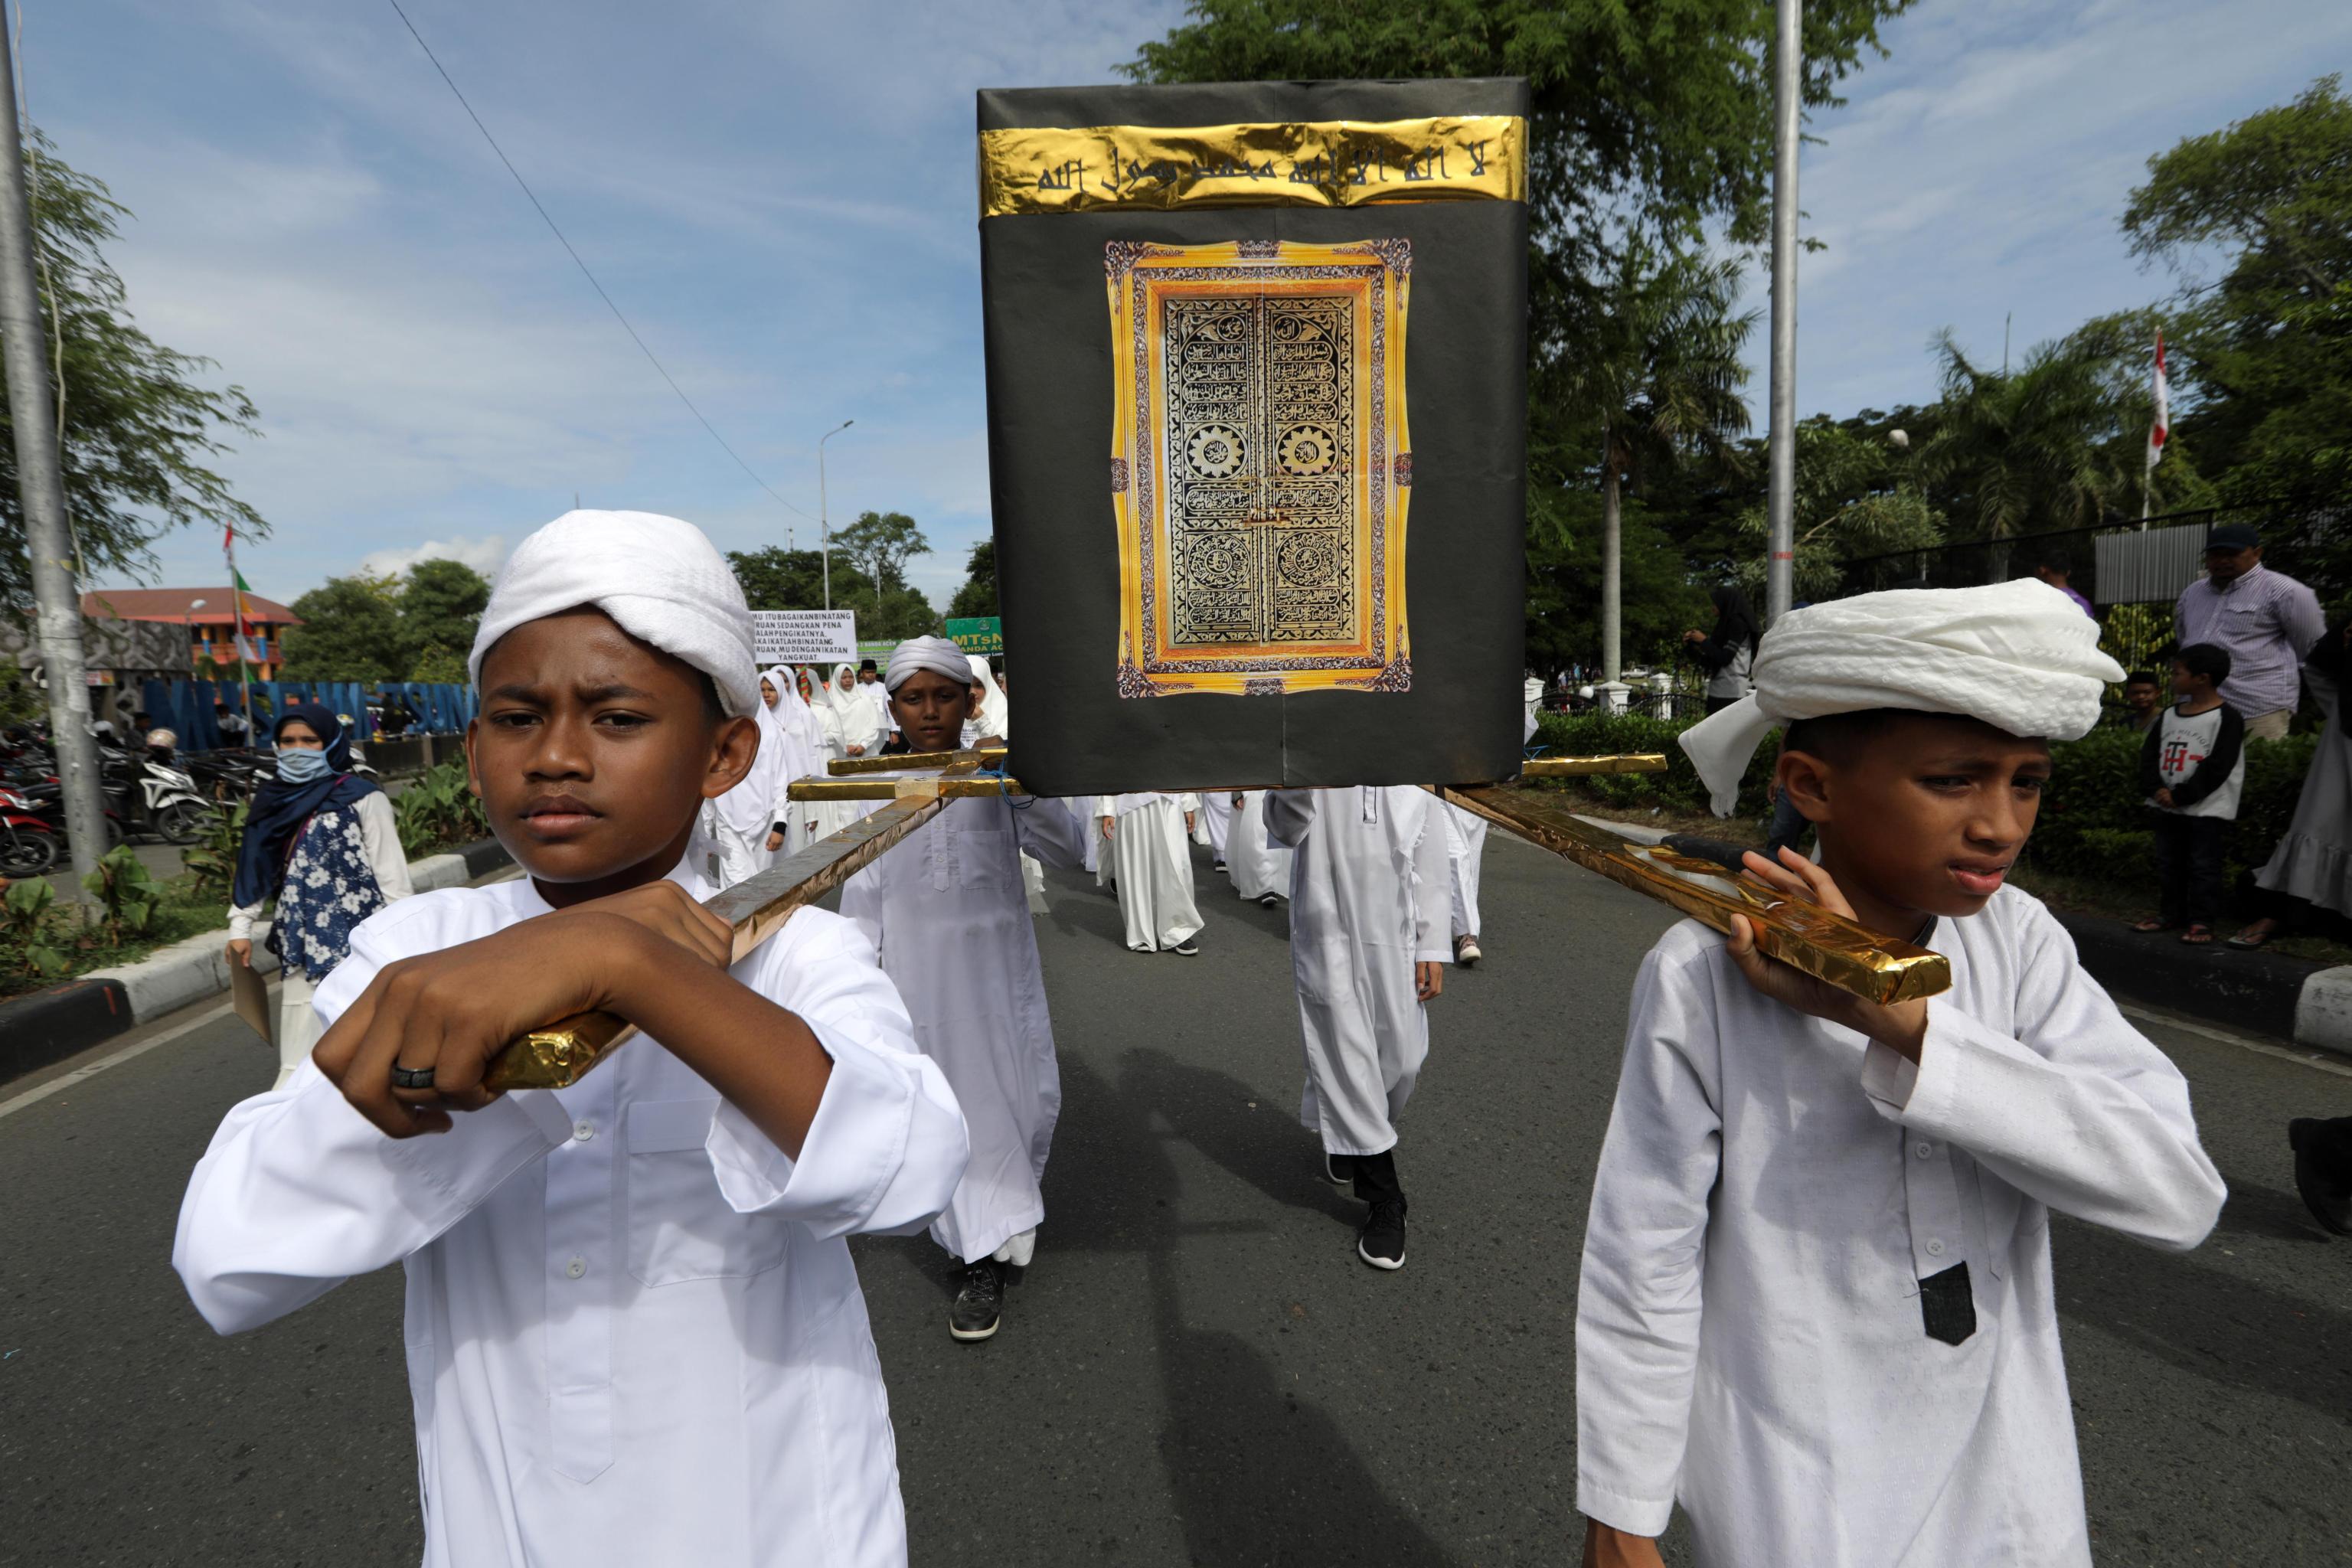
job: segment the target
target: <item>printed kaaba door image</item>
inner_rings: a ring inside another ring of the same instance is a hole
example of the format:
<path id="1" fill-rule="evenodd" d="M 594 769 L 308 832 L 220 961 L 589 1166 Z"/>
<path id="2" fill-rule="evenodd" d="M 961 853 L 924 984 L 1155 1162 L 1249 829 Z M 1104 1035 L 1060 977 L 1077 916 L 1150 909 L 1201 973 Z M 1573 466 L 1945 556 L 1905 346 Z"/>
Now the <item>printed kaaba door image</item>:
<path id="1" fill-rule="evenodd" d="M 1401 692 L 1411 687 L 1404 538 L 1412 462 L 1405 411 L 1405 338 L 1412 247 L 1402 237 L 1332 246 L 1253 239 L 1181 247 L 1115 239 L 1105 249 L 1114 358 L 1112 479 L 1121 576 L 1116 689 L 1125 698 L 1191 693 L 1277 695 L 1321 689 Z"/>

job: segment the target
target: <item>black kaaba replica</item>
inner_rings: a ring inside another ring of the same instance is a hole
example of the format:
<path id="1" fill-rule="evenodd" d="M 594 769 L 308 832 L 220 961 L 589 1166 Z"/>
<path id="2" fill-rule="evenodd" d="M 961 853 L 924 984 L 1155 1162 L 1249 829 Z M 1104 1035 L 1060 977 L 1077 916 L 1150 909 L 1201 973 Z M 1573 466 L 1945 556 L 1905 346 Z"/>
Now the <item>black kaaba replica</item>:
<path id="1" fill-rule="evenodd" d="M 1011 767 L 1027 788 L 1050 796 L 1221 786 L 1471 783 L 1516 776 L 1520 760 L 1523 661 L 1527 89 L 1514 79 L 986 90 L 979 98 L 981 222 L 994 524 L 1006 653 L 1022 704 Z"/>

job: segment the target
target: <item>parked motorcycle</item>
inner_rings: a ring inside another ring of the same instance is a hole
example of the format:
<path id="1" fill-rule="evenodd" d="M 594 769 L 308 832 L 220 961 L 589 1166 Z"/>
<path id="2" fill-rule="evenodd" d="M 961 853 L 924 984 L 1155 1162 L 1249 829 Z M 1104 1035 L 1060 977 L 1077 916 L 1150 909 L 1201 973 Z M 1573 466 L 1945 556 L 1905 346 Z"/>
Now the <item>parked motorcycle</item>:
<path id="1" fill-rule="evenodd" d="M 14 790 L 0 788 L 0 876 L 15 879 L 43 875 L 56 864 L 60 853 L 60 837 L 37 813 L 33 803 Z"/>
<path id="2" fill-rule="evenodd" d="M 106 752 L 101 776 L 106 787 L 128 806 L 127 816 L 174 845 L 192 844 L 205 835 L 215 809 L 188 773 L 147 753 Z"/>

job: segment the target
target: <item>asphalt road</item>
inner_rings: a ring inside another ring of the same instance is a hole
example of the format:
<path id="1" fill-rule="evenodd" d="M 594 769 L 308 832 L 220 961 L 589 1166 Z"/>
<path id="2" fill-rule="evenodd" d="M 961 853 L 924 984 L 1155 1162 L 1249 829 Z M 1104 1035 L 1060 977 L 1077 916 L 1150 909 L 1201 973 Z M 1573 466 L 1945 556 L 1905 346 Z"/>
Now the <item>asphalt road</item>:
<path id="1" fill-rule="evenodd" d="M 920 1237 L 857 1244 L 897 1426 L 917 1564 L 1475 1565 L 1574 1562 L 1572 1343 L 1576 1267 L 1591 1174 L 1610 1102 L 1631 969 L 1668 918 L 1658 907 L 1497 835 L 1486 851 L 1486 964 L 1450 977 L 1399 1160 L 1413 1205 L 1409 1267 L 1384 1276 L 1353 1258 L 1353 1205 L 1317 1178 L 1314 1143 L 1294 1120 L 1301 1072 L 1282 914 L 1243 904 L 1202 868 L 1205 952 L 1197 959 L 1126 953 L 1113 902 L 1087 879 L 1050 874 L 1049 911 L 1037 921 L 1067 1089 L 1037 1262 L 1013 1291 L 1003 1333 L 979 1347 L 948 1340 L 943 1255 Z M 355 1280 L 287 1321 L 231 1342 L 214 1338 L 184 1300 L 167 1258 L 180 1188 L 223 1109 L 268 1081 L 266 1052 L 226 1016 L 0 1117 L 0 1564 L 396 1565 L 418 1560 L 413 1458 L 394 1273 Z M 2282 1128 L 2290 1114 L 2352 1114 L 2352 1078 L 2168 1025 L 2147 1025 L 2192 1079 L 2203 1132 L 2233 1192 L 2218 1232 L 2197 1254 L 2167 1256 L 2069 1221 L 2056 1226 L 2061 1311 L 2101 1563 L 2301 1565 L 2352 1560 L 2352 1243 L 2326 1243 L 2294 1198 Z"/>

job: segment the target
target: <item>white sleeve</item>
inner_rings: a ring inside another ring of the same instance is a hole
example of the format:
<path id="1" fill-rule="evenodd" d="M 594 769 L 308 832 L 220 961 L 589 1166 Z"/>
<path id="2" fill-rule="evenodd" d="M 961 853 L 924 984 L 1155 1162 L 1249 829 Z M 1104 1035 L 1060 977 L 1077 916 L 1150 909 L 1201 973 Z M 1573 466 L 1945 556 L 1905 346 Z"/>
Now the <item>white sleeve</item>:
<path id="1" fill-rule="evenodd" d="M 172 1260 L 200 1314 L 222 1334 L 253 1329 L 306 1305 L 348 1278 L 400 1261 L 438 1237 L 508 1181 L 570 1137 L 570 1121 L 551 1095 L 538 1090 L 511 1093 L 478 1111 L 455 1114 L 450 1132 L 394 1141 L 353 1109 L 311 1061 L 305 1060 L 286 1088 L 252 1098 L 231 1109 L 192 1174 L 178 1219 Z M 352 953 L 320 987 L 315 1005 L 331 1023 L 395 956 L 371 920 L 353 932 Z"/>
<path id="2" fill-rule="evenodd" d="M 1675 962 L 1653 950 L 1636 975 L 1621 1078 L 1594 1183 L 1578 1289 L 1575 1336 L 1579 1511 L 1638 1536 L 1655 1537 L 1669 1522 L 1686 1445 L 1701 1320 L 1703 1262 L 1710 1194 L 1720 1168 L 1721 1125 L 1713 1087 L 1717 1042 L 1713 983 L 1704 952 Z"/>
<path id="3" fill-rule="evenodd" d="M 231 906 L 226 933 L 230 940 L 251 940 L 268 900 L 263 900 L 247 906 Z"/>
<path id="4" fill-rule="evenodd" d="M 1013 812 L 1015 838 L 1018 847 L 1043 864 L 1064 869 L 1083 868 L 1086 851 L 1086 828 L 1055 800 L 1035 800 L 1026 808 Z"/>
<path id="5" fill-rule="evenodd" d="M 919 1050 L 904 1005 L 857 922 L 825 914 L 818 931 L 772 953 L 754 973 L 755 988 L 804 1021 L 832 1061 L 832 1071 L 797 1160 L 787 1154 L 730 1101 L 722 1100 L 706 1144 L 721 1193 L 735 1210 L 800 1221 L 822 1237 L 857 1233 L 910 1234 L 928 1226 L 951 1199 L 969 1158 L 969 1137 L 959 1104 L 937 1064 Z M 769 944 L 789 943 L 789 931 Z"/>
<path id="6" fill-rule="evenodd" d="M 1316 794 L 1309 790 L 1267 790 L 1264 795 L 1265 826 L 1270 846 L 1286 846 L 1295 849 L 1302 847 L 1313 823 L 1317 801 Z"/>
<path id="7" fill-rule="evenodd" d="M 1865 1056 L 1862 1085 L 1878 1112 L 1891 1121 L 1956 1144 L 2015 1189 L 2051 1208 L 2170 1249 L 2191 1249 L 2210 1232 L 2227 1194 L 2223 1183 L 2200 1143 L 2185 1080 L 2169 1058 L 2123 1018 L 2105 992 L 2080 968 L 2070 935 L 2037 903 L 2021 932 L 2024 970 L 2015 1015 L 2021 1034 L 2014 1039 L 1940 1000 L 1928 1002 L 1927 1038 L 1916 1067 L 1883 1045 L 1873 1042 Z"/>
<path id="8" fill-rule="evenodd" d="M 364 852 L 386 901 L 395 901 L 411 896 L 414 891 L 406 858 L 399 840 L 396 813 L 389 795 L 376 790 L 358 800 L 354 809 L 361 827 Z"/>
<path id="9" fill-rule="evenodd" d="M 1445 963 L 1453 957 L 1450 950 L 1452 868 L 1449 852 L 1447 815 L 1444 804 L 1433 795 L 1428 797 L 1422 832 L 1414 846 L 1412 858 L 1415 961 Z"/>

